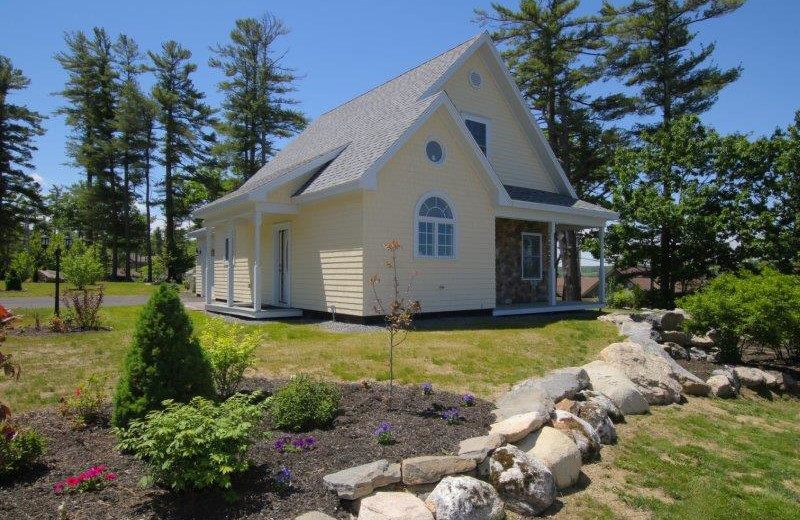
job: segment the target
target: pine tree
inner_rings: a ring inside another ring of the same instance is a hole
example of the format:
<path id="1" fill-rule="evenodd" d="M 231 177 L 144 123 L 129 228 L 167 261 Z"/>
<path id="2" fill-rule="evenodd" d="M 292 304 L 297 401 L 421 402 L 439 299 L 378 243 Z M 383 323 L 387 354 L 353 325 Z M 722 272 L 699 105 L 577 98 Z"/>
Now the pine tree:
<path id="1" fill-rule="evenodd" d="M 608 190 L 603 186 L 604 164 L 596 159 L 604 158 L 608 162 L 612 154 L 608 148 L 620 139 L 614 130 L 605 130 L 597 121 L 613 119 L 625 113 L 624 101 L 620 96 L 590 97 L 585 88 L 602 78 L 605 69 L 593 58 L 602 54 L 608 44 L 599 18 L 590 16 L 576 16 L 579 0 L 522 0 L 517 11 L 493 2 L 491 14 L 481 10 L 476 11 L 480 22 L 497 27 L 492 38 L 505 45 L 503 57 L 529 105 L 540 118 L 550 145 L 579 196 L 602 201 Z M 566 300 L 581 300 L 579 233 L 568 230 L 560 234 L 565 289 L 562 298 Z"/>
<path id="2" fill-rule="evenodd" d="M 152 94 L 158 109 L 157 119 L 162 129 L 161 150 L 161 160 L 165 168 L 163 184 L 164 199 L 163 203 L 165 220 L 165 258 L 168 280 L 178 280 L 181 273 L 180 266 L 185 263 L 186 252 L 178 247 L 176 229 L 179 222 L 189 215 L 179 212 L 179 195 L 184 181 L 190 177 L 198 162 L 207 155 L 208 144 L 212 138 L 204 133 L 208 126 L 213 123 L 212 111 L 203 101 L 204 96 L 194 85 L 190 75 L 198 68 L 190 62 L 191 52 L 174 41 L 164 43 L 160 54 L 148 52 L 156 78 Z"/>
<path id="3" fill-rule="evenodd" d="M 30 174 L 25 171 L 33 167 L 31 161 L 33 153 L 36 149 L 34 142 L 36 136 L 43 135 L 44 131 L 41 125 L 42 116 L 23 105 L 15 104 L 10 99 L 14 92 L 26 88 L 30 82 L 20 69 L 15 68 L 9 58 L 0 55 L 0 273 L 4 273 L 9 264 L 12 244 L 21 231 L 22 224 L 30 219 L 31 215 L 43 211 L 43 204 L 38 185 Z"/>
<path id="4" fill-rule="evenodd" d="M 131 347 L 126 355 L 123 372 L 115 394 L 112 421 L 115 426 L 125 428 L 132 419 L 143 417 L 148 411 L 160 408 L 163 400 L 170 399 L 186 403 L 195 396 L 214 397 L 214 389 L 210 365 L 203 352 L 198 340 L 194 335 L 192 323 L 176 291 L 166 284 L 161 284 L 145 306 L 137 322 Z"/>
<path id="5" fill-rule="evenodd" d="M 721 89 L 738 78 L 741 71 L 739 67 L 723 70 L 707 63 L 715 48 L 714 44 L 703 45 L 695 52 L 692 45 L 697 34 L 690 30 L 694 24 L 730 13 L 740 7 L 744 0 L 635 0 L 620 9 L 605 1 L 602 12 L 608 23 L 608 32 L 614 37 L 614 45 L 607 55 L 611 73 L 625 81 L 625 85 L 639 91 L 627 99 L 639 115 L 659 114 L 659 126 L 668 134 L 674 121 L 681 116 L 702 113 L 713 105 Z M 660 285 L 662 305 L 673 306 L 676 281 L 674 272 L 677 268 L 674 258 L 676 231 L 665 219 L 656 240 L 658 254 L 650 260 Z M 659 183 L 664 205 L 669 205 L 681 180 L 677 178 L 672 164 L 666 163 L 659 168 L 659 175 L 651 180 Z M 674 156 L 666 150 L 665 157 Z"/>
<path id="6" fill-rule="evenodd" d="M 223 139 L 215 151 L 225 165 L 230 166 L 235 175 L 243 182 L 249 178 L 276 153 L 275 140 L 292 136 L 304 128 L 307 122 L 302 113 L 290 107 L 297 102 L 286 95 L 294 91 L 293 83 L 296 79 L 292 70 L 282 67 L 275 55 L 275 41 L 289 33 L 283 22 L 269 14 L 259 19 L 252 18 L 238 19 L 230 35 L 231 43 L 216 46 L 211 50 L 218 56 L 209 60 L 210 66 L 222 70 L 226 78 L 218 84 L 219 90 L 226 95 L 222 105 L 224 117 L 216 127 Z"/>

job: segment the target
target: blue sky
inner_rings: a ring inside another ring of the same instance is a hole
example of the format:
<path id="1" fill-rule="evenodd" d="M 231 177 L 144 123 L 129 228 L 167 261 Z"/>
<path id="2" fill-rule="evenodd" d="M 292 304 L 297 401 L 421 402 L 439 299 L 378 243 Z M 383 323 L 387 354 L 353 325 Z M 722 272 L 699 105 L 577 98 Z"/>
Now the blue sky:
<path id="1" fill-rule="evenodd" d="M 102 26 L 115 36 L 123 31 L 136 39 L 143 49 L 157 49 L 162 41 L 173 38 L 192 51 L 199 69 L 194 79 L 214 107 L 221 99 L 215 88 L 220 72 L 208 68 L 209 46 L 225 41 L 236 18 L 261 15 L 266 9 L 281 18 L 292 30 L 281 44 L 287 53 L 284 62 L 302 75 L 296 94 L 300 108 L 312 118 L 476 34 L 480 29 L 474 22 L 473 7 L 488 7 L 484 0 L 386 1 L 252 1 L 240 0 L 208 1 L 138 0 L 133 2 L 0 0 L 0 54 L 7 55 L 33 81 L 30 88 L 13 99 L 50 116 L 63 100 L 50 94 L 62 88 L 65 75 L 52 56 L 63 47 L 63 32 Z M 716 62 L 724 68 L 740 64 L 745 68 L 740 80 L 723 91 L 717 104 L 702 118 L 723 133 L 738 131 L 756 136 L 771 133 L 776 126 L 787 126 L 800 105 L 797 94 L 800 81 L 800 40 L 796 21 L 800 20 L 800 3 L 795 0 L 750 0 L 742 9 L 727 17 L 701 24 L 699 42 L 717 41 Z M 72 183 L 79 179 L 79 172 L 63 164 L 67 130 L 61 118 L 53 116 L 45 122 L 48 133 L 38 140 L 39 150 L 34 159 L 37 173 L 47 185 Z M 582 11 L 593 11 L 601 4 L 600 0 L 583 0 Z"/>

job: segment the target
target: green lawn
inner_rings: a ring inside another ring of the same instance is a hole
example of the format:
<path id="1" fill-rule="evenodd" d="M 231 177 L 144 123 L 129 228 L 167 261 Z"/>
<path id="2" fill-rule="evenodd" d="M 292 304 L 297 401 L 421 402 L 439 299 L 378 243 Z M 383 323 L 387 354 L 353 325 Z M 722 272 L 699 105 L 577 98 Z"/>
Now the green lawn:
<path id="1" fill-rule="evenodd" d="M 516 381 L 557 367 L 584 363 L 594 358 L 597 352 L 618 338 L 615 326 L 597 321 L 592 316 L 561 318 L 539 316 L 498 321 L 487 318 L 468 321 L 470 328 L 448 329 L 452 321 L 420 321 L 421 328 L 396 350 L 395 374 L 400 383 L 417 384 L 430 380 L 436 387 L 488 397 L 495 396 Z M 10 353 L 23 366 L 23 376 L 18 383 L 0 382 L 0 391 L 12 409 L 20 411 L 57 402 L 58 397 L 72 390 L 77 383 L 95 372 L 110 376 L 109 386 L 117 377 L 140 307 L 109 307 L 104 310 L 105 321 L 114 330 L 75 334 L 18 337 L 10 336 L 1 349 Z M 302 372 L 345 381 L 357 381 L 363 379 L 384 380 L 387 376 L 387 353 L 385 333 L 333 333 L 308 324 L 274 322 L 251 326 L 262 335 L 261 347 L 257 350 L 257 372 L 270 377 L 285 377 Z M 193 311 L 192 316 L 199 328 L 209 317 Z M 28 325 L 32 322 L 35 311 L 24 311 Z M 44 323 L 50 313 L 42 311 L 39 316 Z"/>
<path id="2" fill-rule="evenodd" d="M 33 297 L 54 296 L 55 288 L 55 283 L 33 283 L 35 282 L 23 283 L 23 291 L 5 291 L 5 281 L 0 281 L 0 299 L 20 297 Z M 146 296 L 152 293 L 154 286 L 145 283 L 137 282 L 104 282 L 103 285 L 105 294 L 116 296 L 138 296 L 142 295 Z M 66 283 L 61 283 L 62 290 L 70 285 Z"/>

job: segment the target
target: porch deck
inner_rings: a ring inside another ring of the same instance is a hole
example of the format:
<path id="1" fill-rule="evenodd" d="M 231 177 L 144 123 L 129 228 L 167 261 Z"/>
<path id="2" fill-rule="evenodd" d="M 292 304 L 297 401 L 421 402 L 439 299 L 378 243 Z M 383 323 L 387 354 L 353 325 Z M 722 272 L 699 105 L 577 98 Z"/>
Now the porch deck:
<path id="1" fill-rule="evenodd" d="M 566 302 L 556 302 L 554 306 L 546 302 L 527 303 L 503 305 L 497 305 L 493 311 L 493 316 L 508 316 L 533 314 L 593 310 L 602 308 L 603 304 L 599 302 L 584 302 L 568 301 Z"/>
<path id="2" fill-rule="evenodd" d="M 260 310 L 255 310 L 251 304 L 235 304 L 229 307 L 226 303 L 220 302 L 204 304 L 204 310 L 210 312 L 247 318 L 252 319 L 271 319 L 292 318 L 303 317 L 303 312 L 301 309 L 262 305 Z"/>

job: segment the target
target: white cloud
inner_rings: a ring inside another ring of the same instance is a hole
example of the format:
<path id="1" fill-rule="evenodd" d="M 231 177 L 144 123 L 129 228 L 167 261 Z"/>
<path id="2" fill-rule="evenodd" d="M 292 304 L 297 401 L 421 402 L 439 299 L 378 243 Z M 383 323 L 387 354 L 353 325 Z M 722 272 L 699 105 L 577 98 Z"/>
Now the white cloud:
<path id="1" fill-rule="evenodd" d="M 40 175 L 36 173 L 32 173 L 31 176 L 36 183 L 40 185 L 40 189 L 44 189 L 48 184 L 44 178 Z"/>

